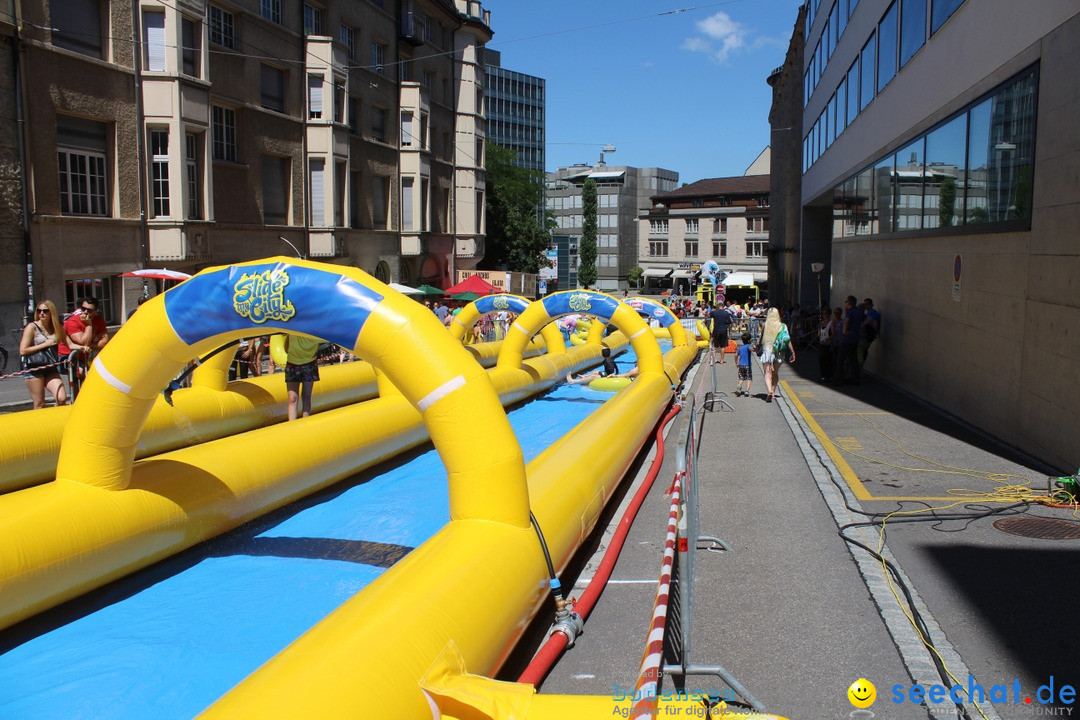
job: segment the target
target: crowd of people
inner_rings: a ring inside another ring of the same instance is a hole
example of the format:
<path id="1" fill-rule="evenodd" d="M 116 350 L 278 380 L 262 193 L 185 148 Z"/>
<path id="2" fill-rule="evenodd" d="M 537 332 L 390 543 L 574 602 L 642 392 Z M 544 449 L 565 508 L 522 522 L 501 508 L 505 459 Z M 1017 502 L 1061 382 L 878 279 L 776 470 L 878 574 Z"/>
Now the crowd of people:
<path id="1" fill-rule="evenodd" d="M 707 323 L 711 333 L 709 357 L 711 363 L 726 363 L 725 350 L 733 333 L 742 341 L 736 351 L 739 379 L 735 395 L 748 396 L 752 377 L 750 354 L 755 353 L 761 361 L 766 387 L 766 402 L 772 402 L 779 382 L 779 368 L 786 356 L 789 363 L 796 360 L 796 349 L 817 346 L 820 382 L 857 385 L 861 382 L 862 368 L 872 345 L 881 332 L 881 314 L 869 297 L 860 302 L 853 296 L 847 296 L 843 307 L 822 307 L 819 313 L 804 312 L 798 304 L 771 307 L 764 301 L 741 313 L 742 308 L 733 308 L 730 303 L 719 303 L 707 313 Z M 753 321 L 761 317 L 763 310 L 765 318 L 762 326 Z M 744 315 L 751 321 L 744 325 L 739 322 Z"/>

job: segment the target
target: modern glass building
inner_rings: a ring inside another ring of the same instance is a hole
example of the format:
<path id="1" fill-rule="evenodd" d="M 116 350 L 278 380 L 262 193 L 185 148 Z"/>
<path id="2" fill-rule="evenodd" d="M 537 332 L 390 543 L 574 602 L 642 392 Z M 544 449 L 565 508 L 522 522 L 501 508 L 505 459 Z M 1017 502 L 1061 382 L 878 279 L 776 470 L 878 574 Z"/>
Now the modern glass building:
<path id="1" fill-rule="evenodd" d="M 1080 370 L 1080 334 L 1072 332 L 1080 318 L 1075 279 L 1080 273 L 1080 255 L 1074 233 L 1080 219 L 1076 182 L 1080 169 L 1080 80 L 1075 70 L 1080 51 L 1080 3 L 1070 0 L 1021 3 L 1010 0 L 808 0 L 792 41 L 801 44 L 802 65 L 776 71 L 801 73 L 801 89 L 773 102 L 802 103 L 795 121 L 780 127 L 774 103 L 774 133 L 799 131 L 801 157 L 786 160 L 802 167 L 798 221 L 798 276 L 790 298 L 813 306 L 819 293 L 813 264 L 822 263 L 825 293 L 835 307 L 848 295 L 873 298 L 884 317 L 881 339 L 871 350 L 867 369 L 1064 470 L 1080 465 L 1075 408 L 1080 385 L 1069 380 Z M 783 213 L 782 198 L 774 198 L 773 212 Z"/>
<path id="2" fill-rule="evenodd" d="M 488 141 L 516 151 L 518 165 L 541 172 L 545 172 L 545 80 L 501 67 L 501 53 L 485 48 L 485 103 Z"/>

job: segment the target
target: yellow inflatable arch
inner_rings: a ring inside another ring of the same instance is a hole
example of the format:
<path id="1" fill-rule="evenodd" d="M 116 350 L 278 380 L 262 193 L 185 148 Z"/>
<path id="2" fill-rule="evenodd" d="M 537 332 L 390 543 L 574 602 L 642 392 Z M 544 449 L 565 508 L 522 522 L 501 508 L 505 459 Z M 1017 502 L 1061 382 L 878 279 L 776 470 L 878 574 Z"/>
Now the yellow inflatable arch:
<path id="1" fill-rule="evenodd" d="M 532 304 L 524 297 L 501 293 L 482 297 L 466 305 L 458 314 L 453 316 L 449 327 L 452 335 L 459 340 L 465 337 L 466 332 L 474 326 L 481 316 L 491 313 L 503 311 L 520 315 Z M 555 324 L 549 323 L 540 330 L 549 354 L 565 354 L 566 350 L 563 337 Z"/>
<path id="2" fill-rule="evenodd" d="M 553 293 L 532 304 L 515 321 L 503 345 L 497 364 L 498 368 L 519 367 L 527 341 L 543 327 L 566 315 L 573 314 L 588 314 L 609 322 L 626 335 L 637 355 L 639 372 L 643 374 L 649 372 L 664 374 L 663 358 L 659 345 L 648 327 L 635 310 L 629 306 L 606 294 L 587 290 L 576 290 Z M 602 336 L 604 323 L 596 322 L 590 329 L 590 339 L 595 330 L 598 338 Z"/>
<path id="3" fill-rule="evenodd" d="M 320 338 L 350 349 L 382 372 L 421 413 L 449 474 L 451 517 L 493 520 L 519 527 L 529 526 L 529 511 L 522 452 L 487 374 L 425 307 L 394 291 L 358 269 L 283 258 L 271 259 L 206 270 L 145 304 L 99 355 L 67 423 L 58 460 L 57 478 L 118 491 L 128 487 L 137 438 L 157 395 L 187 362 L 231 340 L 274 330 Z M 477 429 L 482 427 L 488 442 L 482 461 L 474 450 Z"/>

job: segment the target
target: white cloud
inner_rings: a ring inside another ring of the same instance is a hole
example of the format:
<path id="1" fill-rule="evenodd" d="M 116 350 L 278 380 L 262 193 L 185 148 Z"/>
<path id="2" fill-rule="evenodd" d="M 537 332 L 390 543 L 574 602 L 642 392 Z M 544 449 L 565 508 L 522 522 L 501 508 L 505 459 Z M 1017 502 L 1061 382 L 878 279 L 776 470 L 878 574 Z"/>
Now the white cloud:
<path id="1" fill-rule="evenodd" d="M 718 12 L 713 15 L 697 22 L 696 27 L 705 37 L 698 36 L 687 38 L 683 43 L 682 48 L 689 51 L 709 53 L 716 62 L 725 63 L 732 53 L 750 47 L 759 47 L 758 42 L 750 42 L 751 33 L 746 27 L 732 19 L 727 13 Z"/>
<path id="2" fill-rule="evenodd" d="M 687 39 L 683 42 L 682 49 L 694 52 L 712 52 L 712 46 L 709 42 L 702 38 L 692 37 Z"/>

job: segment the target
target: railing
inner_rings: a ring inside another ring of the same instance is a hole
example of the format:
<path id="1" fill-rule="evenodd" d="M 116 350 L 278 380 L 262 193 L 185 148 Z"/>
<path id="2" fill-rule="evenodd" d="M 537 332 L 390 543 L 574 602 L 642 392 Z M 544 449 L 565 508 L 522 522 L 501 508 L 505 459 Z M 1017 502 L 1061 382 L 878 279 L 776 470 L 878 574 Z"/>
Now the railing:
<path id="1" fill-rule="evenodd" d="M 763 712 L 765 707 L 722 665 L 696 665 L 692 663 L 691 638 L 697 551 L 702 549 L 710 551 L 729 550 L 728 546 L 718 537 L 701 534 L 699 516 L 699 498 L 697 462 L 700 446 L 700 431 L 704 421 L 704 407 L 699 411 L 696 400 L 692 395 L 685 398 L 676 456 L 676 476 L 683 475 L 683 506 L 679 528 L 678 549 L 669 603 L 670 627 L 677 627 L 677 632 L 668 634 L 667 643 L 670 652 L 678 661 L 663 666 L 662 674 L 682 677 L 684 686 L 687 676 L 711 675 L 718 677 L 756 711 Z"/>

